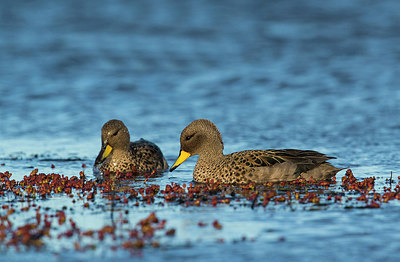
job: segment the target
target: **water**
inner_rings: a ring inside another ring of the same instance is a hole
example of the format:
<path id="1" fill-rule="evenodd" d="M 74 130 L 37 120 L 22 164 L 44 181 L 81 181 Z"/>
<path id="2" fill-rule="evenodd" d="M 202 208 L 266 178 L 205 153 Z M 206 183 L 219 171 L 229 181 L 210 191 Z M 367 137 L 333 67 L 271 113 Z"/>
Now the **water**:
<path id="1" fill-rule="evenodd" d="M 0 164 L 0 173 L 9 170 L 18 181 L 37 167 L 40 172 L 78 176 L 81 169 L 92 179 L 91 167 L 100 149 L 100 127 L 111 118 L 122 119 L 130 130 L 132 139 L 145 138 L 158 144 L 171 165 L 179 154 L 179 134 L 186 125 L 198 118 L 208 118 L 218 125 L 225 143 L 225 153 L 252 148 L 293 148 L 317 150 L 338 158 L 331 162 L 340 167 L 351 168 L 357 178 L 377 177 L 376 187 L 381 193 L 391 173 L 396 179 L 400 171 L 398 152 L 400 145 L 400 70 L 399 1 L 337 1 L 330 3 L 318 1 L 169 1 L 104 1 L 68 1 L 62 2 L 43 1 L 0 1 Z M 395 260 L 400 248 L 398 237 L 399 202 L 392 201 L 378 209 L 344 209 L 345 204 L 332 205 L 325 209 L 313 211 L 298 204 L 293 211 L 285 205 L 271 205 L 264 209 L 234 204 L 219 206 L 183 207 L 179 205 L 153 205 L 129 206 L 129 219 L 133 225 L 153 211 L 178 233 L 169 240 L 161 239 L 161 249 L 146 248 L 141 256 L 142 260 L 163 260 L 167 258 L 198 260 L 259 260 L 268 257 L 275 261 L 294 260 L 306 261 L 324 258 L 331 261 L 348 260 Z M 67 240 L 39 252 L 34 251 L 20 252 L 5 249 L 2 256 L 17 260 L 48 258 L 55 261 L 85 260 L 94 256 L 98 259 L 130 258 L 130 253 L 99 247 L 93 252 L 76 253 Z M 76 208 L 68 214 L 84 228 L 97 221 L 97 228 L 109 223 L 110 213 L 105 200 L 98 199 L 97 205 L 106 208 Z M 159 184 L 162 189 L 169 183 L 191 183 L 196 157 L 188 160 L 175 171 L 150 180 L 150 184 Z M 73 204 L 65 194 L 37 203 L 52 210 Z M 202 220 L 209 224 L 217 218 L 224 229 L 200 228 L 196 224 Z M 342 192 L 339 183 L 329 190 Z M 25 219 L 16 219 L 16 223 L 28 222 L 30 215 Z M 344 174 L 343 170 L 337 175 L 338 182 Z M 2 205 L 9 200 L 2 198 Z"/>

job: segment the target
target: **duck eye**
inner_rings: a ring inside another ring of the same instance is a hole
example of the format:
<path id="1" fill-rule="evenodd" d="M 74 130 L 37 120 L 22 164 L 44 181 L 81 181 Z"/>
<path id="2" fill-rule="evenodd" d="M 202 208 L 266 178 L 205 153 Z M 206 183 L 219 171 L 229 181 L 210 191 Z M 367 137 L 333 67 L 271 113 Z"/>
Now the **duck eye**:
<path id="1" fill-rule="evenodd" d="M 186 136 L 185 140 L 186 138 L 186 141 L 190 140 L 194 135 L 195 134 L 188 136 Z"/>
<path id="2" fill-rule="evenodd" d="M 118 130 L 112 134 L 112 136 L 116 136 L 118 134 L 119 130 Z"/>

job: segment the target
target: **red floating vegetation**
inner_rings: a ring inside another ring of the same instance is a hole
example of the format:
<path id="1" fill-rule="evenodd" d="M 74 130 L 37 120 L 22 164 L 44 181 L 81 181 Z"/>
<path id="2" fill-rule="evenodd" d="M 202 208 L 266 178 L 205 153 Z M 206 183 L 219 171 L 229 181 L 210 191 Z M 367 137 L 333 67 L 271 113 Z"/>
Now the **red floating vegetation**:
<path id="1" fill-rule="evenodd" d="M 166 231 L 165 235 L 170 236 L 174 236 L 176 231 L 175 229 L 171 229 L 167 231 Z"/>
<path id="2" fill-rule="evenodd" d="M 350 191 L 352 190 L 361 192 L 362 193 L 367 193 L 373 189 L 374 187 L 375 177 L 366 178 L 363 180 L 359 182 L 357 180 L 350 169 L 349 168 L 346 172 L 345 176 L 342 177 L 342 185 L 345 190 Z"/>
<path id="3" fill-rule="evenodd" d="M 20 251 L 21 246 L 28 248 L 32 247 L 36 248 L 40 248 L 45 245 L 44 238 L 52 239 L 52 231 L 58 231 L 64 227 L 65 230 L 58 233 L 56 239 L 69 239 L 76 240 L 74 243 L 74 249 L 82 251 L 89 249 L 94 249 L 97 245 L 91 244 L 82 247 L 82 243 L 87 243 L 90 239 L 101 242 L 107 238 L 114 240 L 120 240 L 121 244 L 120 248 L 129 249 L 136 249 L 148 246 L 156 247 L 160 245 L 155 239 L 158 231 L 162 231 L 163 235 L 171 237 L 175 235 L 175 229 L 165 229 L 166 224 L 166 220 L 161 220 L 152 212 L 147 218 L 140 220 L 134 228 L 124 228 L 113 225 L 104 225 L 100 230 L 91 230 L 81 231 L 76 222 L 66 216 L 65 211 L 58 211 L 52 215 L 41 213 L 41 208 L 37 207 L 34 222 L 30 222 L 15 228 L 9 217 L 12 213 L 0 216 L 0 244 L 4 244 L 6 248 L 13 247 Z M 121 225 L 129 225 L 129 222 L 121 216 L 120 221 Z M 58 226 L 52 227 L 53 219 L 58 220 Z M 3 210 L 13 210 L 9 206 L 3 205 Z M 112 246 L 111 249 L 116 249 L 120 246 Z"/>
<path id="4" fill-rule="evenodd" d="M 2 243 L 11 235 L 6 243 L 5 242 L 6 247 L 14 246 L 18 250 L 21 245 L 29 247 L 33 247 L 38 248 L 43 247 L 44 243 L 42 239 L 46 236 L 46 237 L 50 238 L 49 232 L 51 227 L 51 223 L 46 215 L 42 224 L 42 217 L 39 212 L 40 208 L 36 209 L 36 219 L 35 223 L 28 223 L 13 230 L 13 223 L 9 220 L 9 216 L 13 213 L 8 212 L 6 216 L 0 216 L 0 243 Z"/>
<path id="5" fill-rule="evenodd" d="M 156 170 L 154 170 L 149 174 L 145 175 L 145 178 L 144 183 L 146 183 L 149 178 L 153 175 L 156 174 Z"/>
<path id="6" fill-rule="evenodd" d="M 304 180 L 300 178 L 291 182 L 269 183 L 262 185 L 251 183 L 238 187 L 233 187 L 214 180 L 210 180 L 203 184 L 180 185 L 176 183 L 167 184 L 164 190 L 160 190 L 160 185 L 152 185 L 134 189 L 120 190 L 115 181 L 135 179 L 136 173 L 126 173 L 106 174 L 101 182 L 87 180 L 83 171 L 80 172 L 79 177 L 73 176 L 69 178 L 58 174 L 43 174 L 34 169 L 29 176 L 24 176 L 23 180 L 19 181 L 12 180 L 10 172 L 0 173 L 0 196 L 11 193 L 17 197 L 27 199 L 46 198 L 54 194 L 64 193 L 72 199 L 73 203 L 77 203 L 73 193 L 74 189 L 80 201 L 85 197 L 87 201 L 93 201 L 98 193 L 111 201 L 127 204 L 132 200 L 136 200 L 135 206 L 139 205 L 138 200 L 146 204 L 151 204 L 155 202 L 156 197 L 161 197 L 166 202 L 174 202 L 188 206 L 198 206 L 205 204 L 216 206 L 222 204 L 229 205 L 233 201 L 241 201 L 243 195 L 250 202 L 252 207 L 259 205 L 266 207 L 272 199 L 275 203 L 286 203 L 290 205 L 292 200 L 296 200 L 301 204 L 320 204 L 321 198 L 317 192 L 308 191 L 303 193 L 292 190 L 282 193 L 277 188 L 284 188 L 323 187 L 327 188 L 336 183 L 335 178 L 329 181 Z M 369 194 L 373 190 L 375 178 L 366 178 L 358 182 L 349 168 L 342 180 L 342 188 L 347 191 L 355 191 L 362 194 L 356 200 L 371 204 Z M 394 199 L 399 199 L 399 187 L 397 186 L 394 191 L 387 190 L 383 195 L 374 195 L 373 202 L 387 202 Z M 341 202 L 342 196 L 334 195 L 335 202 Z M 91 205 L 87 202 L 82 205 L 87 208 Z M 332 194 L 325 199 L 329 202 L 332 198 Z M 145 178 L 151 177 L 154 171 Z M 30 207 L 25 207 L 26 212 Z M 377 207 L 374 203 L 371 207 Z M 353 199 L 349 197 L 346 201 Z"/>
<path id="7" fill-rule="evenodd" d="M 219 220 L 215 220 L 215 222 L 214 220 L 212 224 L 213 226 L 213 227 L 219 230 L 223 229 L 222 228 L 222 225 L 217 221 Z"/>
<path id="8" fill-rule="evenodd" d="M 392 188 L 384 188 L 384 193 L 383 195 L 376 193 L 374 187 L 375 181 L 375 177 L 366 178 L 361 181 L 357 181 L 353 174 L 349 168 L 346 173 L 344 177 L 342 177 L 342 185 L 345 190 L 350 191 L 355 191 L 361 193 L 361 195 L 355 199 L 364 202 L 367 204 L 365 207 L 370 208 L 377 208 L 381 207 L 382 202 L 386 203 L 391 200 L 395 199 L 400 200 L 400 182 L 394 189 L 392 192 Z M 390 179 L 390 184 L 391 186 L 392 179 Z"/>
<path id="9" fill-rule="evenodd" d="M 199 227 L 203 227 L 207 226 L 207 224 L 200 221 L 199 223 L 198 221 L 198 225 Z"/>
<path id="10" fill-rule="evenodd" d="M 304 196 L 303 198 L 299 199 L 299 203 L 310 203 L 319 204 L 320 202 L 320 198 L 318 197 L 316 193 L 312 192 L 307 192 Z"/>
<path id="11" fill-rule="evenodd" d="M 291 182 L 267 183 L 261 185 L 253 183 L 237 186 L 227 185 L 215 180 L 210 180 L 202 184 L 182 184 L 172 183 L 167 185 L 162 189 L 156 184 L 150 185 L 144 184 L 155 172 L 146 175 L 142 187 L 124 186 L 121 181 L 134 181 L 137 177 L 136 169 L 129 173 L 106 174 L 101 182 L 87 179 L 83 171 L 77 176 L 68 177 L 54 173 L 48 174 L 40 173 L 36 169 L 19 181 L 12 179 L 12 174 L 8 172 L 0 173 L 0 197 L 13 196 L 16 201 L 24 202 L 22 207 L 7 203 L 2 204 L 0 210 L 0 246 L 21 248 L 21 246 L 39 248 L 45 245 L 47 239 L 54 237 L 58 239 L 72 239 L 73 243 L 73 248 L 80 251 L 97 248 L 90 240 L 107 243 L 106 239 L 113 240 L 112 250 L 120 248 L 130 250 L 135 250 L 149 246 L 160 247 L 160 236 L 171 237 L 176 234 L 175 229 L 165 229 L 166 221 L 159 219 L 154 212 L 132 227 L 125 215 L 129 213 L 127 209 L 124 216 L 122 212 L 118 222 L 111 225 L 104 225 L 99 229 L 89 229 L 81 230 L 75 221 L 68 217 L 67 209 L 52 211 L 44 210 L 37 205 L 38 200 L 50 198 L 57 194 L 61 194 L 74 203 L 81 203 L 83 210 L 95 207 L 95 198 L 104 198 L 109 206 L 130 207 L 136 207 L 141 205 L 164 204 L 180 204 L 184 206 L 200 206 L 205 205 L 216 207 L 223 205 L 234 205 L 238 202 L 242 205 L 254 207 L 261 206 L 265 208 L 269 205 L 286 205 L 290 206 L 294 203 L 311 206 L 318 206 L 328 203 L 337 203 L 341 205 L 355 202 L 361 204 L 363 208 L 378 208 L 392 200 L 400 200 L 400 183 L 392 187 L 392 177 L 390 181 L 390 187 L 385 187 L 382 193 L 375 192 L 375 177 L 357 180 L 349 168 L 343 177 L 341 184 L 343 191 L 351 191 L 354 196 L 348 197 L 342 192 L 333 192 L 326 196 L 326 189 L 337 184 L 335 179 L 328 181 L 305 180 L 300 178 Z M 36 212 L 25 225 L 14 225 L 10 217 L 15 216 L 19 212 Z M 216 230 L 222 230 L 222 225 L 216 220 L 211 223 Z M 208 225 L 202 222 L 198 222 L 199 228 Z M 83 169 L 87 165 L 82 164 Z"/>
<path id="12" fill-rule="evenodd" d="M 263 199 L 262 206 L 264 207 L 268 205 L 268 204 L 271 200 L 272 199 L 277 196 L 277 191 L 275 190 L 270 190 L 268 191 L 263 193 Z"/>

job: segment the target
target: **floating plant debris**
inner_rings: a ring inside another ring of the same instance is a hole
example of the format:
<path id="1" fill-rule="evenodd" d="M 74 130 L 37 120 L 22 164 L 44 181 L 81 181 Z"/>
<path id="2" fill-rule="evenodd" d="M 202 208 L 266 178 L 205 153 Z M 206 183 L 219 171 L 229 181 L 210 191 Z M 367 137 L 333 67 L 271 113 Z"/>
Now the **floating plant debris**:
<path id="1" fill-rule="evenodd" d="M 148 247 L 159 247 L 163 242 L 163 238 L 175 237 L 177 229 L 166 227 L 167 221 L 158 218 L 155 212 L 151 212 L 147 217 L 132 225 L 127 215 L 141 205 L 179 205 L 186 207 L 208 206 L 213 207 L 222 206 L 261 208 L 277 206 L 288 206 L 293 209 L 293 204 L 309 207 L 335 205 L 346 208 L 381 208 L 382 204 L 394 200 L 400 200 L 400 182 L 390 181 L 390 187 L 386 187 L 379 194 L 375 189 L 375 178 L 356 179 L 350 168 L 342 178 L 339 192 L 332 190 L 337 184 L 335 179 L 328 181 L 307 181 L 299 179 L 291 182 L 267 183 L 261 185 L 253 183 L 237 186 L 223 184 L 218 181 L 210 180 L 203 184 L 185 184 L 171 183 L 163 186 L 145 183 L 155 172 L 145 175 L 145 181 L 136 182 L 137 175 L 135 172 L 123 174 L 105 174 L 102 180 L 89 180 L 82 170 L 78 176 L 69 177 L 55 173 L 45 174 L 35 169 L 19 181 L 12 179 L 12 174 L 7 171 L 0 174 L 0 246 L 19 250 L 23 247 L 41 249 L 49 242 L 70 240 L 73 244 L 69 248 L 81 251 L 96 249 L 99 243 L 107 243 L 111 249 L 136 250 Z M 81 228 L 78 222 L 73 220 L 67 207 L 59 209 L 41 208 L 41 202 L 57 196 L 61 197 L 75 205 L 81 205 L 83 211 L 98 208 L 98 198 L 104 199 L 112 214 L 118 208 L 119 218 L 113 218 L 111 223 L 103 225 L 99 228 Z M 210 225 L 216 230 L 223 230 L 223 225 L 217 220 L 202 222 L 197 223 L 200 228 Z M 27 222 L 21 225 L 14 222 L 14 218 L 22 213 L 27 213 Z M 218 242 L 224 242 L 223 238 L 218 238 Z"/>

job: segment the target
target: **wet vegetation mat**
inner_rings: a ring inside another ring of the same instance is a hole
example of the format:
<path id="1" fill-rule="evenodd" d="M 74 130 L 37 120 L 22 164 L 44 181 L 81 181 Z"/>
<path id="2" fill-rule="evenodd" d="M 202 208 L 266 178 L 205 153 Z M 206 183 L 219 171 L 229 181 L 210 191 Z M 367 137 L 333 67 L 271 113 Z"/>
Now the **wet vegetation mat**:
<path id="1" fill-rule="evenodd" d="M 0 249 L 6 252 L 49 251 L 54 253 L 71 250 L 83 252 L 94 252 L 106 249 L 111 251 L 125 250 L 132 254 L 138 254 L 142 250 L 148 248 L 168 248 L 188 244 L 183 233 L 179 234 L 178 229 L 173 227 L 174 221 L 173 216 L 167 214 L 168 219 L 162 218 L 164 210 L 174 210 L 178 213 L 181 208 L 190 210 L 193 220 L 197 220 L 197 214 L 208 208 L 230 208 L 230 216 L 238 209 L 256 212 L 260 210 L 267 215 L 275 210 L 285 209 L 297 212 L 334 209 L 340 210 L 372 208 L 383 208 L 387 202 L 400 200 L 400 177 L 383 180 L 383 187 L 375 188 L 376 177 L 357 179 L 349 168 L 340 181 L 309 181 L 299 180 L 291 182 L 267 183 L 263 185 L 251 184 L 239 186 L 233 186 L 222 184 L 217 181 L 210 181 L 204 184 L 184 184 L 172 183 L 164 185 L 157 184 L 157 177 L 154 173 L 143 176 L 132 174 L 107 174 L 101 179 L 88 179 L 82 170 L 78 176 L 67 177 L 56 173 L 44 174 L 36 169 L 19 181 L 14 180 L 10 172 L 0 173 Z M 218 219 L 209 219 L 205 221 L 198 219 L 196 223 L 198 228 L 208 228 L 206 232 L 221 231 L 224 226 Z M 233 241 L 257 241 L 244 236 Z M 223 243 L 225 238 L 221 237 L 214 241 Z M 179 238 L 174 243 L 173 238 Z"/>

